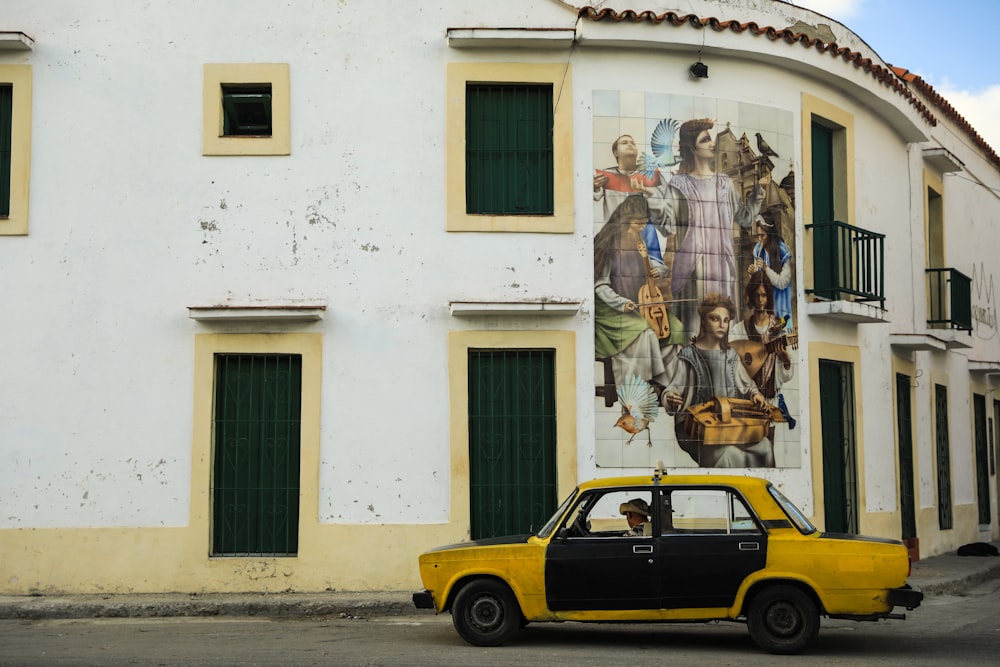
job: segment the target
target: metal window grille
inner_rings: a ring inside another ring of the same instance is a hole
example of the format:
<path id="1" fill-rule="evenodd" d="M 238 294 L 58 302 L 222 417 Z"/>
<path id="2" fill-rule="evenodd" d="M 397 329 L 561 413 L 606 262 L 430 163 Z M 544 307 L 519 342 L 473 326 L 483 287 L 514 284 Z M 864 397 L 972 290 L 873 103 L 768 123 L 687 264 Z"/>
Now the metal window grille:
<path id="1" fill-rule="evenodd" d="M 297 554 L 300 478 L 301 370 L 301 355 L 284 355 L 217 354 L 215 358 L 215 394 L 213 472 L 212 479 L 212 554 L 218 556 L 289 556 Z"/>
<path id="2" fill-rule="evenodd" d="M 974 406 L 974 441 L 976 464 L 976 471 L 979 523 L 981 525 L 989 525 L 991 521 L 991 509 L 989 479 L 989 462 L 987 436 L 986 397 L 981 394 L 974 394 L 973 400 Z"/>
<path id="3" fill-rule="evenodd" d="M 554 350 L 469 350 L 469 412 L 471 533 L 472 539 L 526 533 L 541 526 L 556 508 L 556 437 Z"/>
<path id="4" fill-rule="evenodd" d="M 552 215 L 554 211 L 553 114 L 551 84 L 470 84 L 466 88 L 466 208 L 468 214 L 530 215 Z"/>

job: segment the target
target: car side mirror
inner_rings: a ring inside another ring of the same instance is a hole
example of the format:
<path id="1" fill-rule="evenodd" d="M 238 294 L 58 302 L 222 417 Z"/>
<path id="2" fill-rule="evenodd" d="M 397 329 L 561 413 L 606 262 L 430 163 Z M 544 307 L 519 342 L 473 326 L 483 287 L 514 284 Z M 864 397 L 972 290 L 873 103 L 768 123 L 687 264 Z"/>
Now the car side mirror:
<path id="1" fill-rule="evenodd" d="M 558 539 L 563 540 L 567 539 L 569 535 L 569 529 L 565 527 L 558 530 L 557 537 Z"/>

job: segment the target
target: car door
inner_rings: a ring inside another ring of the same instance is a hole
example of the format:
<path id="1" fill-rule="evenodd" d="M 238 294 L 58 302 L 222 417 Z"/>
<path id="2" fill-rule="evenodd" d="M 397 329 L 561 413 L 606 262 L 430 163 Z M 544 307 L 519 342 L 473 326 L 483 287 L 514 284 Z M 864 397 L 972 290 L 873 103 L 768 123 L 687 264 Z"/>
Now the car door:
<path id="1" fill-rule="evenodd" d="M 739 587 L 748 575 L 766 566 L 767 537 L 741 496 L 727 488 L 681 488 L 665 489 L 663 501 L 668 516 L 662 520 L 662 535 L 655 539 L 661 585 L 661 607 L 667 609 L 690 608 L 722 608 L 732 606 Z"/>
<path id="2" fill-rule="evenodd" d="M 551 540 L 546 552 L 545 583 L 547 605 L 552 611 L 655 609 L 660 606 L 660 585 L 656 559 L 656 539 L 651 535 L 626 535 L 628 525 L 618 509 L 630 500 L 645 498 L 647 506 L 651 505 L 651 491 L 634 489 L 592 493 L 580 499 L 563 529 Z"/>

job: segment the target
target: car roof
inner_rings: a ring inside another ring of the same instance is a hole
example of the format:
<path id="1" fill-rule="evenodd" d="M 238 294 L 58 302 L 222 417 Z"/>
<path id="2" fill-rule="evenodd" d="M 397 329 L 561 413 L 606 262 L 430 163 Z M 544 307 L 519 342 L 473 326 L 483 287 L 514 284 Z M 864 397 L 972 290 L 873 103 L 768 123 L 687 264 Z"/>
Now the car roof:
<path id="1" fill-rule="evenodd" d="M 673 474 L 663 474 L 659 480 L 659 485 L 726 485 L 745 489 L 765 487 L 769 482 L 762 478 L 738 475 Z M 590 489 L 623 486 L 654 486 L 653 476 L 649 474 L 632 476 L 621 476 L 590 480 L 579 485 L 581 491 Z"/>

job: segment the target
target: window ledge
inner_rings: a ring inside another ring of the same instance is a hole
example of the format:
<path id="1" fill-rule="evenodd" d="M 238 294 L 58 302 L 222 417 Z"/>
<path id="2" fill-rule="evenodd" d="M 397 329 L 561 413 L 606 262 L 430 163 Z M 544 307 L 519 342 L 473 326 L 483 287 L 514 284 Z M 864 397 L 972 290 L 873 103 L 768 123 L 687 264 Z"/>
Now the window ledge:
<path id="1" fill-rule="evenodd" d="M 888 310 L 867 303 L 841 300 L 835 301 L 817 301 L 807 303 L 807 314 L 811 316 L 824 317 L 855 323 L 889 323 Z"/>
<path id="2" fill-rule="evenodd" d="M 194 306 L 189 307 L 189 318 L 202 322 L 214 322 L 218 321 L 237 322 L 266 321 L 293 321 L 308 322 L 322 320 L 326 309 L 326 304 L 309 303 L 305 304 L 257 305 L 228 305 Z"/>
<path id="3" fill-rule="evenodd" d="M 914 351 L 945 351 L 947 348 L 945 341 L 934 336 L 914 333 L 906 333 L 904 334 L 890 334 L 890 345 L 898 348 L 902 348 Z"/>
<path id="4" fill-rule="evenodd" d="M 553 301 L 539 300 L 535 301 L 501 302 L 497 301 L 451 301 L 449 304 L 451 316 L 459 317 L 528 315 L 537 316 L 560 316 L 567 317 L 577 315 L 582 304 L 578 301 Z"/>
<path id="5" fill-rule="evenodd" d="M 22 32 L 16 31 L 0 31 L 0 51 L 29 51 L 33 49 L 34 40 L 29 36 Z"/>
<path id="6" fill-rule="evenodd" d="M 946 329 L 933 330 L 933 336 L 943 341 L 945 345 L 948 349 L 967 349 L 973 346 L 972 342 L 971 331 L 966 331 Z"/>
<path id="7" fill-rule="evenodd" d="M 937 147 L 939 148 L 927 148 L 922 151 L 924 160 L 933 167 L 942 173 L 948 173 L 960 171 L 964 168 L 964 163 L 945 148 Z"/>
<path id="8" fill-rule="evenodd" d="M 576 37 L 576 28 L 448 28 L 447 32 L 448 46 L 454 48 L 493 48 L 497 47 L 512 48 L 570 49 Z"/>
<path id="9" fill-rule="evenodd" d="M 968 364 L 968 372 L 975 374 L 996 375 L 1000 375 L 1000 362 L 990 361 L 977 361 L 969 359 Z"/>

